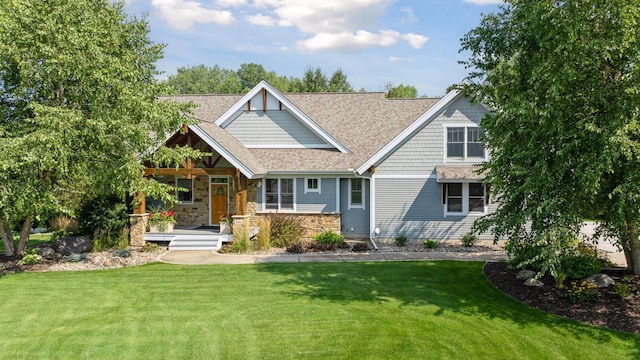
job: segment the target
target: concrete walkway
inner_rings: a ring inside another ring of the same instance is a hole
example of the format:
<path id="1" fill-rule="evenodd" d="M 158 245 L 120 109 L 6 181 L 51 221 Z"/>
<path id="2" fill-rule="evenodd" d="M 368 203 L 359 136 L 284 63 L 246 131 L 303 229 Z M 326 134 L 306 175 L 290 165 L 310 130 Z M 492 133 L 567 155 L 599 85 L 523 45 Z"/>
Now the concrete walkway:
<path id="1" fill-rule="evenodd" d="M 506 254 L 482 253 L 429 252 L 406 252 L 384 253 L 363 253 L 341 254 L 309 254 L 261 255 L 243 255 L 221 254 L 211 251 L 169 251 L 159 256 L 159 260 L 166 263 L 190 265 L 215 264 L 245 264 L 268 263 L 295 263 L 318 262 L 356 262 L 401 261 L 443 260 L 495 262 L 506 258 Z"/>

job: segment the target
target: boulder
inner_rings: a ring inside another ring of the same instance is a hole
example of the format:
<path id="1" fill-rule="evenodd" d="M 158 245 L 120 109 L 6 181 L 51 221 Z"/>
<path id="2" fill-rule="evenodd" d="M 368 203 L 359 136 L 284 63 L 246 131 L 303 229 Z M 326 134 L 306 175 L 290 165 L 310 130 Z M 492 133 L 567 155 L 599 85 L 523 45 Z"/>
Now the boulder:
<path id="1" fill-rule="evenodd" d="M 38 254 L 42 256 L 45 259 L 52 260 L 56 260 L 60 258 L 62 256 L 55 252 L 55 250 L 50 246 L 48 247 L 40 247 L 38 250 Z"/>
<path id="2" fill-rule="evenodd" d="M 610 286 L 615 285 L 615 281 L 609 276 L 605 274 L 598 274 L 592 275 L 585 279 L 586 282 L 594 285 L 598 288 L 606 287 Z"/>
<path id="3" fill-rule="evenodd" d="M 65 237 L 57 239 L 53 243 L 53 249 L 58 253 L 63 255 L 68 256 L 72 254 L 78 254 L 90 252 L 92 248 L 92 241 L 90 238 L 83 236 L 79 236 L 77 237 Z"/>
<path id="4" fill-rule="evenodd" d="M 524 283 L 525 286 L 536 287 L 540 287 L 544 286 L 544 283 L 542 281 L 532 278 L 528 278 Z"/>
<path id="5" fill-rule="evenodd" d="M 519 280 L 528 280 L 533 278 L 536 276 L 536 272 L 529 270 L 522 270 L 517 274 L 516 278 Z"/>

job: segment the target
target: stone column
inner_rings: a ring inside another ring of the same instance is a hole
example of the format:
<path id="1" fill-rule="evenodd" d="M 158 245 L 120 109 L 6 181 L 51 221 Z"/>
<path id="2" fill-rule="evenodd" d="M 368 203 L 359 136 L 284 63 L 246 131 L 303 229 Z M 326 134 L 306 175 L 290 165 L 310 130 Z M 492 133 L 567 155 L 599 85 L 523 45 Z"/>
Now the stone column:
<path id="1" fill-rule="evenodd" d="M 233 232 L 234 236 L 237 235 L 243 236 L 243 235 L 247 237 L 247 240 L 250 236 L 250 221 L 251 215 L 232 215 L 233 223 Z"/>
<path id="2" fill-rule="evenodd" d="M 129 214 L 130 226 L 130 246 L 144 246 L 145 242 L 144 236 L 148 220 L 148 214 Z"/>

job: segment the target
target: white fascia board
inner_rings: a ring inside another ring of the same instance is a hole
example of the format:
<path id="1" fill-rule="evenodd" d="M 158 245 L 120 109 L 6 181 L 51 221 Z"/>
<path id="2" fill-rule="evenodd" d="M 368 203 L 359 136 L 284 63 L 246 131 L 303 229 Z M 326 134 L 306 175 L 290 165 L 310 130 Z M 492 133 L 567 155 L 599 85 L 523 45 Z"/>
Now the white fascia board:
<path id="1" fill-rule="evenodd" d="M 189 129 L 195 133 L 217 152 L 221 155 L 235 167 L 239 169 L 247 178 L 252 179 L 256 174 L 243 164 L 236 158 L 227 150 L 219 144 L 208 134 L 196 125 L 189 125 Z"/>
<path id="2" fill-rule="evenodd" d="M 426 123 L 432 120 L 449 105 L 455 101 L 462 93 L 458 90 L 453 90 L 448 93 L 409 126 L 403 130 L 403 131 L 356 170 L 359 175 L 365 172 L 373 165 L 385 157 L 400 144 L 411 136 L 421 127 Z"/>
<path id="3" fill-rule="evenodd" d="M 219 118 L 214 122 L 219 126 L 223 127 L 229 119 L 260 91 L 264 88 L 274 97 L 288 108 L 290 112 L 304 123 L 307 127 L 324 140 L 343 153 L 350 153 L 350 151 L 330 134 L 305 114 L 286 98 L 281 92 L 264 80 L 263 80 L 258 84 L 244 96 L 241 99 Z"/>

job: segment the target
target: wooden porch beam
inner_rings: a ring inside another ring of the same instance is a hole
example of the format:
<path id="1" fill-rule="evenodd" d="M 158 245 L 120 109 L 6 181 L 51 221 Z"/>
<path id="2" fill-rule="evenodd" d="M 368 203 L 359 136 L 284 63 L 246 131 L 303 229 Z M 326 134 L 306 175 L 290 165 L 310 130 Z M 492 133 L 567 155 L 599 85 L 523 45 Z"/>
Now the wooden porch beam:
<path id="1" fill-rule="evenodd" d="M 161 168 L 157 170 L 153 168 L 146 168 L 145 171 L 145 176 L 160 175 L 174 175 L 178 176 L 195 175 L 200 175 L 204 176 L 209 175 L 222 175 L 235 176 L 235 171 L 231 168 L 218 168 L 214 169 L 210 168 L 193 168 L 189 169 L 181 168 L 176 169 L 174 168 Z"/>

